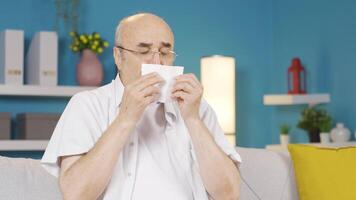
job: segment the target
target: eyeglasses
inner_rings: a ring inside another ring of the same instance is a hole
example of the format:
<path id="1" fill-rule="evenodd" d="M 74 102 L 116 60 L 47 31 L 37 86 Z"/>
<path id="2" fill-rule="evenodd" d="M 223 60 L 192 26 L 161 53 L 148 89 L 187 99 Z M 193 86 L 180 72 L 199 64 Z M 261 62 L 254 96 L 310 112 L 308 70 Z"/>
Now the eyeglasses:
<path id="1" fill-rule="evenodd" d="M 130 49 L 117 45 L 115 47 L 131 52 L 135 54 L 141 58 L 145 60 L 151 59 L 155 53 L 158 53 L 160 56 L 163 62 L 167 64 L 167 63 L 169 64 L 173 63 L 175 59 L 178 55 L 173 51 L 166 48 L 159 49 L 161 50 L 159 51 L 146 50 L 142 51 L 137 51 Z"/>

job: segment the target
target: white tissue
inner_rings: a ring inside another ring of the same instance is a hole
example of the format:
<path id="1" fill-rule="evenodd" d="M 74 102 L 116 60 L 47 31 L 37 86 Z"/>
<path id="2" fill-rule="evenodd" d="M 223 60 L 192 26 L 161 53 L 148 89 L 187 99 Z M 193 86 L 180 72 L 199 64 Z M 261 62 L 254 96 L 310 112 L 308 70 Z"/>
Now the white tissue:
<path id="1" fill-rule="evenodd" d="M 170 95 L 171 97 L 171 90 L 175 80 L 174 78 L 179 75 L 183 74 L 184 68 L 185 67 L 179 66 L 170 66 L 154 64 L 142 64 L 141 69 L 141 74 L 144 75 L 153 72 L 157 72 L 165 81 L 164 85 L 160 85 L 161 91 L 161 95 L 159 99 L 158 98 L 158 102 L 165 103 L 171 100 Z"/>

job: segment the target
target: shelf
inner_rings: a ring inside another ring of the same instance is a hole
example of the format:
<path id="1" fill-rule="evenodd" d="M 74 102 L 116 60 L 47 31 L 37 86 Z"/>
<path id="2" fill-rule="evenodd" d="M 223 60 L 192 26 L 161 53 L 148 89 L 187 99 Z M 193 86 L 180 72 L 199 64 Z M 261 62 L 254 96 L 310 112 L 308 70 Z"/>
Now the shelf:
<path id="1" fill-rule="evenodd" d="M 333 142 L 327 143 L 303 143 L 303 144 L 316 146 L 323 147 L 328 147 L 335 148 L 349 146 L 356 146 L 356 142 L 354 141 L 349 141 L 351 142 L 339 143 L 331 143 Z M 268 150 L 284 152 L 288 152 L 288 147 L 280 144 L 272 144 L 270 145 L 266 145 L 266 149 Z"/>
<path id="2" fill-rule="evenodd" d="M 29 85 L 0 85 L 0 96 L 28 96 L 49 97 L 70 97 L 77 93 L 82 91 L 95 89 L 97 87 L 93 87 L 71 86 L 49 86 Z"/>
<path id="3" fill-rule="evenodd" d="M 273 95 L 264 95 L 263 97 L 263 101 L 264 105 L 290 105 L 307 104 L 310 106 L 312 106 L 323 103 L 329 103 L 330 101 L 330 94 L 310 94 L 296 95 L 280 94 L 277 94 Z"/>
<path id="4" fill-rule="evenodd" d="M 0 140 L 0 151 L 43 151 L 46 149 L 48 142 L 48 140 Z"/>

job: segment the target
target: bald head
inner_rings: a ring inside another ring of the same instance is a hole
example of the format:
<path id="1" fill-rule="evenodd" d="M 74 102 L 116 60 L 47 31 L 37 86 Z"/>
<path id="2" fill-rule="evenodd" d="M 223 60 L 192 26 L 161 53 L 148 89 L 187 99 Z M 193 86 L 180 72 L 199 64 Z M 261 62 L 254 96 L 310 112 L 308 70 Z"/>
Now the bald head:
<path id="1" fill-rule="evenodd" d="M 156 15 L 149 13 L 139 13 L 125 18 L 120 21 L 116 29 L 115 38 L 115 45 L 123 46 L 127 43 L 131 43 L 135 40 L 139 38 L 146 37 L 147 41 L 153 35 L 164 36 L 168 43 L 168 39 L 173 47 L 174 39 L 173 32 L 167 23 L 163 19 Z"/>
<path id="2" fill-rule="evenodd" d="M 141 65 L 145 63 L 150 64 L 173 65 L 174 59 L 173 54 L 167 52 L 173 52 L 174 44 L 174 37 L 171 29 L 167 23 L 161 18 L 153 14 L 147 13 L 141 13 L 127 17 L 120 21 L 117 27 L 115 36 L 114 59 L 120 75 L 121 80 L 123 81 L 124 85 L 138 79 L 141 75 Z"/>

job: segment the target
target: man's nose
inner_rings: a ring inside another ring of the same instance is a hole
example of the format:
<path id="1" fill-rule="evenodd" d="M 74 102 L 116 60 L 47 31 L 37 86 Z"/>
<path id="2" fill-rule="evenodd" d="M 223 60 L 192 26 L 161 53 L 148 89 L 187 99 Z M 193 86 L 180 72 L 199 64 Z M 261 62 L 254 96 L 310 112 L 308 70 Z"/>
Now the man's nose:
<path id="1" fill-rule="evenodd" d="M 151 58 L 149 65 L 150 64 L 162 64 L 161 57 L 160 53 L 158 52 L 154 52 L 152 57 Z"/>

